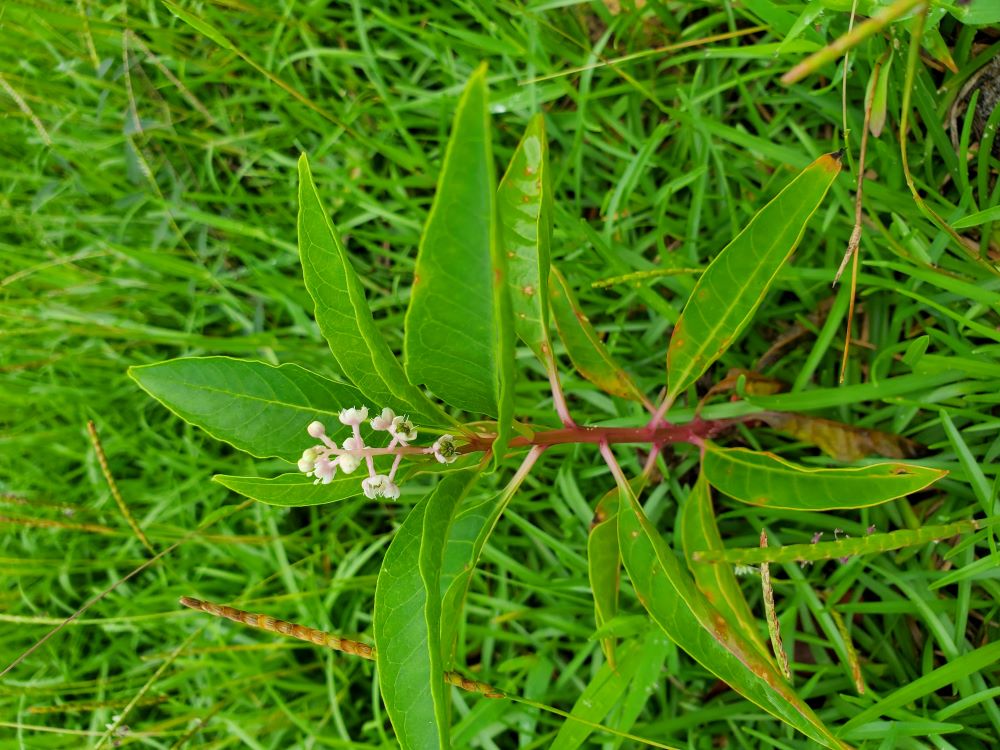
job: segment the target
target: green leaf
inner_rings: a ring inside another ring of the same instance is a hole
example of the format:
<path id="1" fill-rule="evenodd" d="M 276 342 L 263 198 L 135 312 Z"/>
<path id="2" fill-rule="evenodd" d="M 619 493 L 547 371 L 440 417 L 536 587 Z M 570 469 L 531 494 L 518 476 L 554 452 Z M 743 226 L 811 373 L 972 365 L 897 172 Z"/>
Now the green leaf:
<path id="1" fill-rule="evenodd" d="M 622 647 L 617 665 L 606 663 L 598 670 L 573 706 L 570 715 L 592 722 L 601 722 L 619 702 L 639 669 L 646 660 L 646 638 L 641 640 L 634 639 Z M 563 724 L 551 745 L 549 750 L 574 750 L 580 747 L 594 731 L 594 727 L 568 718 Z"/>
<path id="2" fill-rule="evenodd" d="M 275 365 L 218 356 L 175 359 L 156 364 L 130 367 L 129 374 L 144 390 L 184 420 L 203 429 L 211 435 L 257 457 L 277 457 L 295 461 L 304 450 L 318 442 L 307 434 L 306 429 L 311 421 L 318 420 L 325 424 L 329 435 L 337 441 L 349 435 L 349 430 L 338 422 L 339 409 L 373 405 L 352 386 L 330 380 L 294 364 Z"/>
<path id="3" fill-rule="evenodd" d="M 524 478 L 515 478 L 498 494 L 462 510 L 456 518 L 445 554 L 445 560 L 441 578 L 443 603 L 442 640 L 446 663 L 450 669 L 452 662 L 452 652 L 464 601 L 469 584 L 478 564 L 484 548 L 499 520 Z"/>
<path id="4" fill-rule="evenodd" d="M 547 154 L 548 150 L 543 116 L 539 114 L 531 120 L 499 186 L 498 195 L 498 211 L 502 232 L 502 249 L 506 256 L 508 269 L 508 288 L 516 333 L 532 350 L 549 371 L 555 367 L 549 337 L 548 283 L 552 226 L 552 189 Z"/>
<path id="5" fill-rule="evenodd" d="M 808 221 L 820 204 L 841 169 L 839 154 L 823 155 L 805 169 L 785 188 L 753 217 L 747 226 L 719 253 L 699 279 L 672 334 L 667 357 L 668 390 L 667 400 L 670 404 L 715 361 L 723 354 L 747 325 L 780 270 L 802 238 Z"/>
<path id="6" fill-rule="evenodd" d="M 771 663 L 761 658 L 754 643 L 739 630 L 729 627 L 721 613 L 706 599 L 645 515 L 627 483 L 620 483 L 621 505 L 619 512 L 619 537 L 624 564 L 640 602 L 668 637 L 697 661 L 750 701 L 818 743 L 829 748 L 845 747 L 784 680 Z"/>
<path id="7" fill-rule="evenodd" d="M 597 503 L 588 539 L 588 574 L 594 601 L 595 621 L 599 633 L 618 615 L 618 598 L 620 587 L 621 560 L 617 528 L 617 516 L 619 505 L 619 492 L 617 488 L 607 492 Z M 613 636 L 601 636 L 601 645 L 608 662 L 614 665 L 616 641 Z M 634 494 L 641 493 L 649 479 L 649 475 L 644 473 L 630 480 L 630 485 Z"/>
<path id="8" fill-rule="evenodd" d="M 406 369 L 412 380 L 425 385 L 447 403 L 470 412 L 488 415 L 508 424 L 509 411 L 503 403 L 512 375 L 512 328 L 503 255 L 499 249 L 495 194 L 496 190 L 490 135 L 485 65 L 472 75 L 458 104 L 434 200 L 421 240 L 410 304 L 406 315 L 405 350 Z"/>
<path id="9" fill-rule="evenodd" d="M 299 160 L 299 208 L 298 221 L 299 247 L 305 285 L 315 304 L 316 321 L 343 374 L 360 389 L 378 409 L 389 406 L 399 413 L 406 413 L 428 426 L 455 423 L 417 388 L 409 383 L 400 364 L 377 329 L 360 282 L 337 233 L 329 219 L 313 180 L 307 156 L 303 154 Z"/>
<path id="10" fill-rule="evenodd" d="M 618 496 L 620 492 L 616 489 L 607 493 L 598 503 L 588 538 L 587 548 L 588 574 L 594 601 L 595 621 L 598 631 L 617 615 L 621 564 L 617 530 Z M 616 662 L 616 639 L 612 637 L 602 637 L 601 646 L 609 663 L 614 666 Z"/>
<path id="11" fill-rule="evenodd" d="M 947 7 L 950 13 L 966 25 L 987 25 L 1000 23 L 1000 7 L 990 0 L 974 0 L 970 3 L 954 2 L 948 3 Z"/>
<path id="12" fill-rule="evenodd" d="M 494 496 L 462 509 L 455 517 L 446 547 L 440 580 L 441 585 L 442 609 L 441 639 L 445 669 L 451 669 L 454 665 L 454 647 L 467 590 L 483 548 L 492 532 L 506 503 Z"/>
<path id="13" fill-rule="evenodd" d="M 606 392 L 619 397 L 645 403 L 647 399 L 631 378 L 611 356 L 586 316 L 582 311 L 564 276 L 553 265 L 549 277 L 549 292 L 551 308 L 560 337 L 575 368 L 583 377 Z"/>
<path id="14" fill-rule="evenodd" d="M 231 475 L 215 475 L 212 480 L 233 491 L 250 498 L 272 505 L 287 507 L 295 507 L 319 505 L 335 502 L 357 496 L 362 494 L 361 482 L 364 477 L 360 474 L 346 475 L 339 473 L 329 485 L 315 484 L 313 479 L 301 473 L 291 473 L 272 478 L 229 476 Z"/>
<path id="15" fill-rule="evenodd" d="M 711 489 L 703 474 L 699 474 L 698 479 L 682 506 L 678 520 L 678 534 L 683 547 L 685 558 L 699 588 L 711 604 L 721 612 L 731 627 L 739 631 L 752 641 L 762 659 L 776 667 L 759 631 L 758 624 L 744 596 L 731 566 L 706 564 L 697 561 L 697 555 L 705 551 L 723 550 L 724 546 L 717 525 L 712 503 Z"/>
<path id="16" fill-rule="evenodd" d="M 879 504 L 924 489 L 949 473 L 944 470 L 897 462 L 879 463 L 861 467 L 837 468 L 807 468 L 792 463 L 773 454 L 739 448 L 727 449 L 706 441 L 702 465 L 703 473 L 710 484 L 730 497 L 748 504 L 777 509 L 809 511 L 823 511 L 861 508 Z"/>
<path id="17" fill-rule="evenodd" d="M 470 471 L 446 475 L 434 489 L 412 509 L 398 530 L 385 555 L 376 585 L 373 623 L 380 689 L 397 737 L 403 749 L 427 750 L 450 747 L 441 637 L 441 608 L 440 579 L 445 547 L 456 508 L 478 476 L 478 471 Z"/>

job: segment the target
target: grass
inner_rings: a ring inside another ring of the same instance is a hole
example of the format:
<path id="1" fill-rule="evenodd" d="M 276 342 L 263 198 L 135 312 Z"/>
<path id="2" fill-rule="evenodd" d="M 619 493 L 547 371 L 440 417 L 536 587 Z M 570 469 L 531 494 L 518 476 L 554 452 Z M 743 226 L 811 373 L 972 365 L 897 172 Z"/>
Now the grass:
<path id="1" fill-rule="evenodd" d="M 93 419 L 124 500 L 156 550 L 181 545 L 97 602 L 4 676 L 0 702 L 0 747 L 392 747 L 394 742 L 371 665 L 218 622 L 178 607 L 178 596 L 195 594 L 349 635 L 369 635 L 375 579 L 383 551 L 420 487 L 405 487 L 400 507 L 362 502 L 300 510 L 245 504 L 209 480 L 213 473 L 276 475 L 280 462 L 255 462 L 185 425 L 149 399 L 125 375 L 126 367 L 182 355 L 229 354 L 335 372 L 301 281 L 295 245 L 295 159 L 307 150 L 318 185 L 348 241 L 382 330 L 398 351 L 413 261 L 456 95 L 480 59 L 489 60 L 498 159 L 508 158 L 531 114 L 546 111 L 558 197 L 554 254 L 610 347 L 649 394 L 662 387 L 665 344 L 695 277 L 685 273 L 592 289 L 607 277 L 664 267 L 701 268 L 799 168 L 841 145 L 840 80 L 810 78 L 786 89 L 777 79 L 802 57 L 802 43 L 827 41 L 847 30 L 847 13 L 828 11 L 793 44 L 774 55 L 804 4 L 685 2 L 614 13 L 601 3 L 224 3 L 185 5 L 233 42 L 228 50 L 154 3 L 11 1 L 0 12 L 0 155 L 0 525 L 0 662 L 10 662 L 85 603 L 150 557 L 109 493 L 85 426 Z M 808 542 L 815 532 L 861 534 L 997 514 L 1000 279 L 993 272 L 998 236 L 989 223 L 963 231 L 973 248 L 962 250 L 923 216 L 906 187 L 895 136 L 905 81 L 905 56 L 892 65 L 887 132 L 870 143 L 858 316 L 846 387 L 836 386 L 848 295 L 830 287 L 854 221 L 852 179 L 842 176 L 750 330 L 712 371 L 751 366 L 780 333 L 799 323 L 807 332 L 764 372 L 792 384 L 788 407 L 906 435 L 929 447 L 926 463 L 952 472 L 933 491 L 857 513 L 805 514 L 717 504 L 727 545 L 753 547 L 765 527 L 773 545 Z M 970 537 L 837 564 L 772 565 L 777 611 L 799 691 L 827 722 L 839 725 L 907 685 L 906 702 L 856 728 L 852 742 L 870 747 L 986 748 L 1000 739 L 996 664 L 978 662 L 952 673 L 947 664 L 997 639 L 996 542 L 985 530 Z M 612 483 L 594 449 L 576 445 L 545 455 L 492 536 L 461 627 L 459 665 L 510 692 L 569 710 L 602 664 L 586 572 L 586 543 L 593 505 Z M 997 49 L 992 37 L 946 17 L 941 27 L 960 73 L 920 66 L 907 149 L 918 189 L 949 221 L 997 206 L 997 160 L 949 138 L 947 110 L 965 80 Z M 668 643 L 655 642 L 645 680 L 632 687 L 636 734 L 684 747 L 805 748 L 807 743 L 741 699 Z M 563 720 L 536 709 L 453 692 L 455 747 L 547 747 Z M 682 448 L 667 456 L 664 479 L 646 494 L 646 512 L 670 538 L 677 505 L 694 481 L 697 456 Z M 591 421 L 633 425 L 642 414 L 566 373 L 574 413 Z M 526 348 L 518 353 L 520 414 L 534 422 L 553 422 L 546 384 Z M 886 42 L 880 36 L 859 50 L 848 84 L 848 123 L 857 144 L 868 70 Z M 755 427 L 728 439 L 815 464 L 827 463 L 812 448 Z M 754 34 L 663 53 L 657 47 L 758 26 Z M 760 583 L 749 577 L 744 589 L 763 624 Z M 616 623 L 624 637 L 644 637 L 642 621 L 626 617 Z M 856 651 L 867 692 L 856 695 L 849 645 Z M 621 451 L 626 471 L 638 472 L 641 457 Z M 616 746 L 613 736 L 596 734 L 591 747 Z M 831 296 L 829 316 L 810 317 Z M 628 592 L 624 611 L 642 612 Z M 124 713 L 117 737 L 106 726 Z"/>

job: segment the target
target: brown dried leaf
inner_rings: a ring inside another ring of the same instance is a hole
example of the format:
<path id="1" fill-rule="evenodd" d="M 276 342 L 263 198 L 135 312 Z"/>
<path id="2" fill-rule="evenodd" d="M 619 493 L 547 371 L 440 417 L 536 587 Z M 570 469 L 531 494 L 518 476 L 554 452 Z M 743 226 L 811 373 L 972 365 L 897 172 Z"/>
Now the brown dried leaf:
<path id="1" fill-rule="evenodd" d="M 756 416 L 775 430 L 816 446 L 829 456 L 842 461 L 851 461 L 874 455 L 898 459 L 914 458 L 926 454 L 925 448 L 916 442 L 901 436 L 876 430 L 850 426 L 836 421 L 792 413 L 764 412 Z"/>

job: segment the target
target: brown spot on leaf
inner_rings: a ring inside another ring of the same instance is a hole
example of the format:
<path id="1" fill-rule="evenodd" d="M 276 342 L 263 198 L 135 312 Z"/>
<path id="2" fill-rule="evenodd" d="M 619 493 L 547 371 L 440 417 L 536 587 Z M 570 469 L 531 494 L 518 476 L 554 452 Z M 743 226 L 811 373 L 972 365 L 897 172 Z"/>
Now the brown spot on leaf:
<path id="1" fill-rule="evenodd" d="M 530 297 L 530 296 L 534 295 L 535 291 L 534 287 L 531 285 L 525 285 L 521 290 L 523 294 Z"/>

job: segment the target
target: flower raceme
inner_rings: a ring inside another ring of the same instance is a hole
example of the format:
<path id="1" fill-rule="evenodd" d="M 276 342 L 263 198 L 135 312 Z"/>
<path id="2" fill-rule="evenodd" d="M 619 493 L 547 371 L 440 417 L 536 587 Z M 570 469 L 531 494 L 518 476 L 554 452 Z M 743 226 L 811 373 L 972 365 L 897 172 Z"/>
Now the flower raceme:
<path id="1" fill-rule="evenodd" d="M 305 450 L 297 464 L 300 471 L 315 478 L 314 484 L 330 484 L 339 470 L 346 474 L 353 473 L 364 461 L 369 474 L 361 483 L 364 495 L 371 500 L 377 497 L 397 499 L 401 491 L 394 480 L 403 455 L 397 448 L 407 448 L 417 437 L 417 429 L 407 416 L 398 416 L 388 406 L 370 421 L 367 407 L 342 409 L 339 413 L 339 421 L 344 425 L 352 428 L 352 436 L 345 439 L 340 448 L 326 433 L 325 425 L 319 421 L 312 421 L 307 428 L 308 434 L 322 442 Z M 395 458 L 388 474 L 377 473 L 372 452 L 361 434 L 361 425 L 367 421 L 372 430 L 388 432 L 392 438 L 386 450 Z M 430 446 L 419 450 L 425 454 L 432 454 L 439 463 L 453 463 L 459 455 L 453 435 L 443 435 Z"/>

